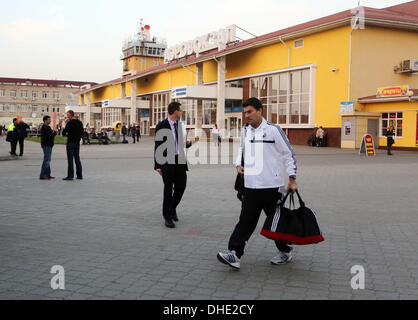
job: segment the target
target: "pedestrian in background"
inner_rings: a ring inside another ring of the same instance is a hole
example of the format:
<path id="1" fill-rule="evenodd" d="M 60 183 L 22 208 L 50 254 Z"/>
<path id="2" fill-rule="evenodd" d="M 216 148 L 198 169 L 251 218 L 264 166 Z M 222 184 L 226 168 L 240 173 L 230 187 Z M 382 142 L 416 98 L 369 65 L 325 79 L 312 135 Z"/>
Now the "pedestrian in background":
<path id="1" fill-rule="evenodd" d="M 24 152 L 24 141 L 25 139 L 28 135 L 28 131 L 30 128 L 23 120 L 19 119 L 16 126 L 17 128 L 17 133 L 20 151 L 19 156 L 22 157 Z"/>
<path id="2" fill-rule="evenodd" d="M 71 110 L 67 112 L 67 117 L 69 120 L 66 125 L 63 131 L 63 136 L 67 136 L 67 143 L 66 148 L 67 154 L 68 168 L 68 172 L 67 177 L 62 180 L 69 181 L 74 180 L 74 166 L 73 162 L 75 161 L 76 165 L 76 172 L 78 181 L 83 179 L 82 166 L 80 158 L 80 141 L 82 137 L 84 131 L 82 122 L 75 118 L 74 112 Z"/>
<path id="3" fill-rule="evenodd" d="M 123 136 L 123 143 L 127 143 L 126 137 L 127 133 L 127 131 L 126 122 L 125 124 L 124 122 L 122 127 L 121 132 Z"/>
<path id="4" fill-rule="evenodd" d="M 51 120 L 51 116 L 44 116 L 43 120 L 44 122 L 41 129 L 41 145 L 44 155 L 43 163 L 42 164 L 40 176 L 40 180 L 50 180 L 56 178 L 51 176 L 51 170 L 50 165 L 52 154 L 52 148 L 53 150 L 55 136 L 57 135 L 57 131 L 53 131 L 50 126 Z"/>
<path id="5" fill-rule="evenodd" d="M 130 127 L 130 134 L 133 139 L 133 144 L 137 143 L 136 142 L 136 129 L 135 124 L 132 124 Z"/>
<path id="6" fill-rule="evenodd" d="M 17 126 L 17 120 L 18 119 L 14 118 L 12 123 L 9 126 L 7 130 L 7 136 L 6 140 L 8 143 L 9 141 L 11 146 L 11 150 L 9 153 L 13 156 L 17 156 L 16 152 L 16 148 L 18 139 Z"/>
<path id="7" fill-rule="evenodd" d="M 138 143 L 140 138 L 141 140 L 141 130 L 140 123 L 138 123 L 136 127 L 136 131 L 137 141 Z"/>
<path id="8" fill-rule="evenodd" d="M 395 142 L 393 138 L 395 136 L 394 131 L 394 129 L 392 125 L 387 131 L 386 133 L 387 141 L 387 154 L 391 156 L 393 155 L 391 151 L 392 147 Z"/>

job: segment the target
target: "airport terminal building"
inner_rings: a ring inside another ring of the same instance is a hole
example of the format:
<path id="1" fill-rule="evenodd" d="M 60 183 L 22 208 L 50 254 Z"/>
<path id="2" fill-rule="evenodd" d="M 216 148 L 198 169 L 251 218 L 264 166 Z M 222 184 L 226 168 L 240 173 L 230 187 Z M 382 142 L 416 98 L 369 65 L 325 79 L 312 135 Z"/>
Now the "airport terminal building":
<path id="1" fill-rule="evenodd" d="M 321 125 L 328 132 L 328 147 L 359 148 L 363 137 L 367 132 L 376 138 L 376 146 L 386 146 L 385 134 L 389 126 L 395 127 L 396 147 L 418 150 L 418 1 L 412 1 L 382 9 L 360 7 L 246 40 L 237 40 L 237 26 L 231 25 L 168 48 L 166 43 L 151 37 L 149 26 L 142 27 L 136 38 L 127 42 L 123 49 L 123 73 L 121 77 L 80 91 L 78 112 L 84 123 L 90 123 L 96 127 L 112 127 L 115 122 L 140 123 L 144 135 L 153 135 L 158 122 L 166 117 L 168 104 L 174 100 L 182 103 L 186 127 L 198 138 L 200 130 L 208 131 L 216 124 L 225 131 L 224 138 L 238 138 L 243 124 L 242 103 L 250 97 L 258 97 L 264 105 L 264 115 L 267 120 L 282 127 L 293 144 L 305 145 L 310 135 Z"/>

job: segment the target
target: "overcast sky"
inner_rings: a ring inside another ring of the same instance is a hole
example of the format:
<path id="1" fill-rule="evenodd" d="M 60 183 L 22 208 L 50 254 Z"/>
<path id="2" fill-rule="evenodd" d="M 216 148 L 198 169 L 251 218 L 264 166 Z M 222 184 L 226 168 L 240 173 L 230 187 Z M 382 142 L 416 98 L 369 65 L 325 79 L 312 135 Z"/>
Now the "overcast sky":
<path id="1" fill-rule="evenodd" d="M 189 40 L 209 32 L 234 24 L 257 35 L 261 35 L 352 8 L 358 6 L 358 0 L 208 0 L 161 0 L 157 1 L 125 0 L 116 1 L 112 0 L 21 0 L 7 1 L 1 0 L 0 9 L 0 77 L 16 77 L 104 82 L 119 77 L 121 73 L 121 47 L 124 40 L 135 33 L 142 17 L 145 24 L 151 25 L 151 34 L 166 39 L 169 46 Z M 406 2 L 408 0 L 362 0 L 360 5 L 369 7 L 382 8 Z"/>

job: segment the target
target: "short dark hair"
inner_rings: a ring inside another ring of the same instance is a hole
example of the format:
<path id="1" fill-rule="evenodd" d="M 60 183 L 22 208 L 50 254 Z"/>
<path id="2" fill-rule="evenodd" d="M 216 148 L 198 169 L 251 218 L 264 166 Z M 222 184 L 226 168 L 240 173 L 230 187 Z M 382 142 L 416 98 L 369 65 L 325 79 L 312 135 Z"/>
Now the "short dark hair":
<path id="1" fill-rule="evenodd" d="M 244 102 L 243 106 L 244 108 L 250 106 L 254 107 L 257 110 L 263 109 L 263 107 L 262 102 L 258 99 L 253 97 Z"/>
<path id="2" fill-rule="evenodd" d="M 173 115 L 175 112 L 180 110 L 181 104 L 178 102 L 173 102 L 169 104 L 168 109 L 168 113 L 169 115 Z"/>
<path id="3" fill-rule="evenodd" d="M 15 118 L 14 117 L 13 122 L 17 121 L 17 118 Z"/>
<path id="4" fill-rule="evenodd" d="M 47 115 L 43 117 L 43 122 L 44 122 L 51 118 L 51 117 Z"/>
<path id="5" fill-rule="evenodd" d="M 75 115 L 73 110 L 70 110 L 66 112 L 69 113 L 73 118 Z"/>

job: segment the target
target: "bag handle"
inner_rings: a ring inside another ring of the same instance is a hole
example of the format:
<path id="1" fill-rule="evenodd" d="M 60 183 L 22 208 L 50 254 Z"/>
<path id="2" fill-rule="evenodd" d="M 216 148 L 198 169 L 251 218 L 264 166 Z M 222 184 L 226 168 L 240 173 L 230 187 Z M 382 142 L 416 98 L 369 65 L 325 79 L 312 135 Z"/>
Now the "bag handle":
<path id="1" fill-rule="evenodd" d="M 294 208 L 295 208 L 294 199 L 294 193 L 289 189 L 288 193 L 286 195 L 282 201 L 281 201 L 280 205 L 283 207 L 285 203 L 289 196 L 290 194 L 290 201 L 292 206 L 292 203 Z M 298 197 L 299 202 L 301 207 L 305 207 L 305 203 L 302 199 L 297 189 L 296 192 L 296 193 Z"/>

